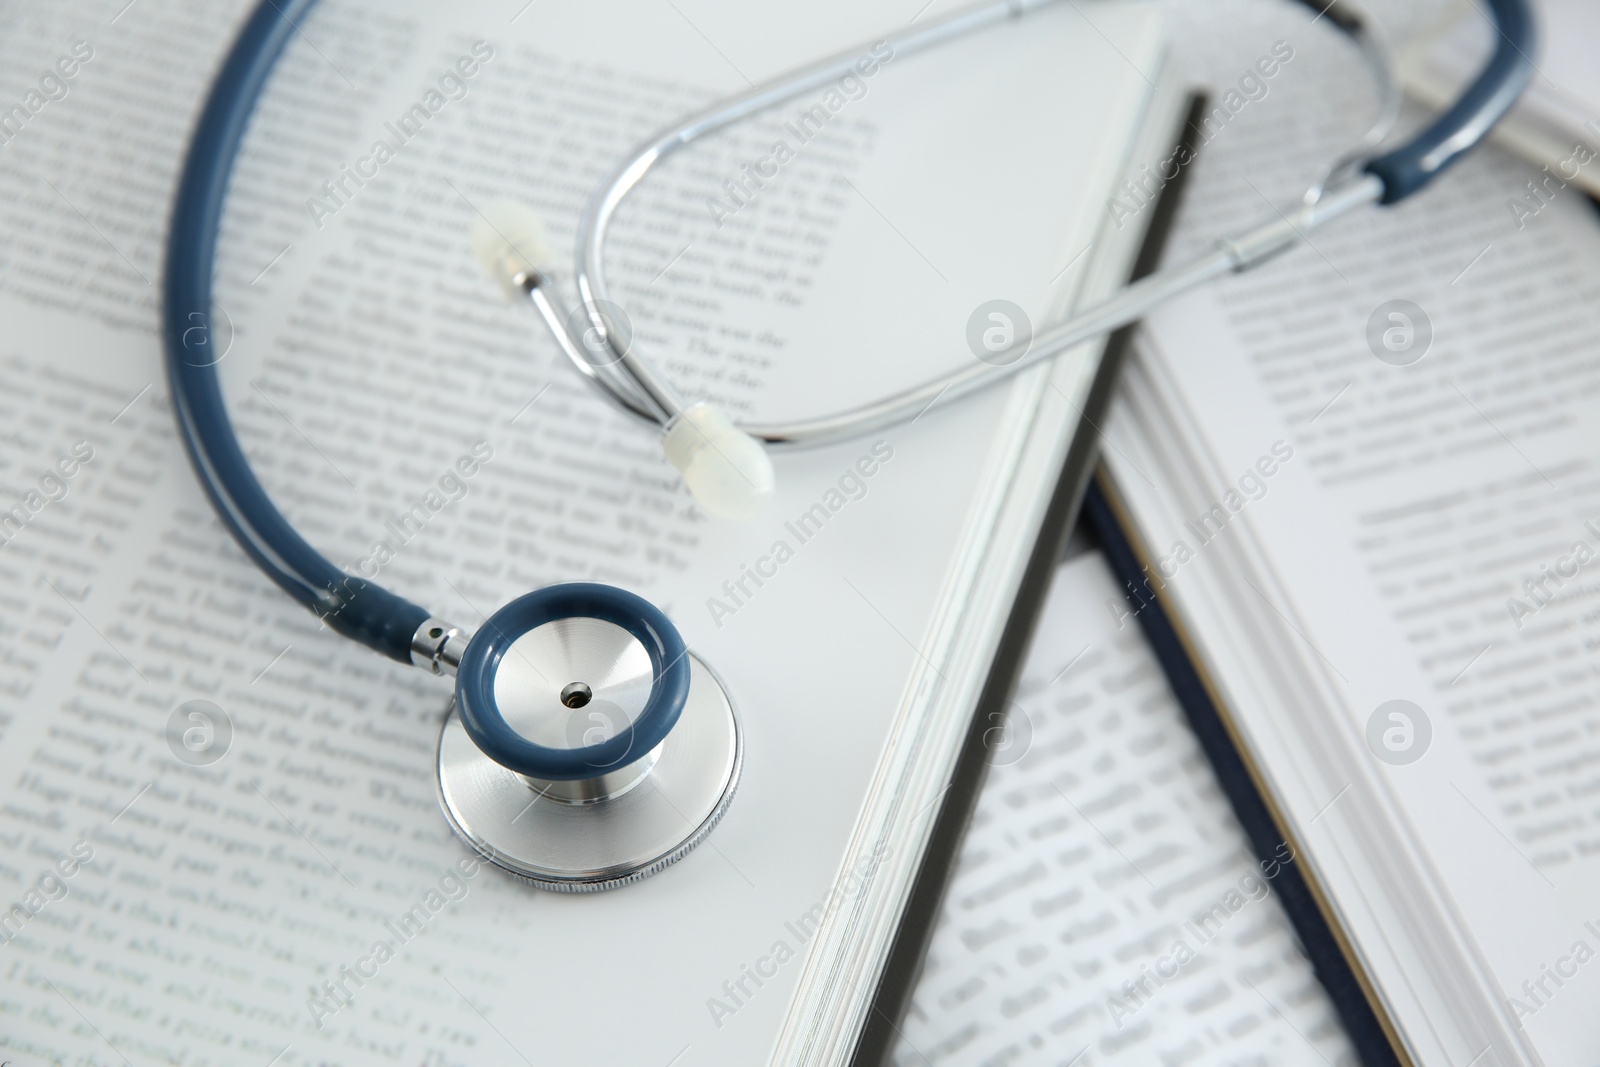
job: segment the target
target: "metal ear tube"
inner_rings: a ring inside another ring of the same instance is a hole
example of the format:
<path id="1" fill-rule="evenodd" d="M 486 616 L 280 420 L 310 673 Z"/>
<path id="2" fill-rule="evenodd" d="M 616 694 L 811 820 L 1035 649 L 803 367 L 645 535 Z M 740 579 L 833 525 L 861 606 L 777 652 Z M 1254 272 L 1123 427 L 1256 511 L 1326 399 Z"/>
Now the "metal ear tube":
<path id="1" fill-rule="evenodd" d="M 666 433 L 668 457 L 684 472 L 686 485 L 712 514 L 744 518 L 770 492 L 764 477 L 738 473 L 759 470 L 751 445 L 770 451 L 823 445 L 876 432 L 915 418 L 935 401 L 946 403 L 1000 384 L 1029 367 L 1135 321 L 1178 294 L 1227 274 L 1255 267 L 1304 240 L 1309 232 L 1361 206 L 1396 203 L 1420 190 L 1487 135 L 1529 81 L 1535 48 L 1533 19 L 1526 0 L 1486 0 L 1485 6 L 1499 33 L 1489 60 L 1453 105 L 1407 142 L 1384 151 L 1381 147 L 1398 117 L 1403 95 L 1389 45 L 1372 21 L 1350 0 L 1297 0 L 1300 6 L 1354 44 L 1373 77 L 1379 106 L 1367 130 L 1308 187 L 1299 206 L 1218 241 L 1215 250 L 1163 268 L 1038 333 L 1024 357 L 1002 366 L 974 364 L 873 400 L 807 418 L 776 423 L 735 422 L 717 413 L 705 418 L 715 423 L 718 448 L 701 450 L 720 459 L 698 475 L 682 464 L 670 441 L 680 419 L 694 410 L 637 346 L 612 339 L 600 372 L 584 374 L 620 410 Z M 606 269 L 606 238 L 620 207 L 662 161 L 699 140 L 846 75 L 868 45 L 858 45 L 711 105 L 648 139 L 617 163 L 597 185 L 579 218 L 573 276 L 581 309 L 597 321 L 610 300 Z M 899 57 L 930 49 L 1049 4 L 1052 0 L 992 0 L 891 34 L 871 46 L 885 46 Z M 543 316 L 555 333 L 559 317 Z M 698 444 L 699 433 L 682 432 Z"/>

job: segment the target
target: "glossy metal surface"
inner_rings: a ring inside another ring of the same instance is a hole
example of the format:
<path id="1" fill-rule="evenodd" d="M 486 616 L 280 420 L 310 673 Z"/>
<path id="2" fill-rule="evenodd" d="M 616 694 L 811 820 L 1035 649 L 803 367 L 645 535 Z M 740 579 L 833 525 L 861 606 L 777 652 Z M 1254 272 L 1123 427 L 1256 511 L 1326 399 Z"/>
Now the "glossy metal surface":
<path id="1" fill-rule="evenodd" d="M 455 675 L 459 662 L 471 635 L 442 619 L 429 616 L 416 630 L 411 640 L 410 651 L 412 664 L 437 675 Z"/>
<path id="2" fill-rule="evenodd" d="M 571 617 L 544 623 L 514 640 L 506 650 L 493 676 L 494 701 L 509 725 L 526 740 L 553 748 L 579 748 L 608 740 L 632 724 L 648 700 L 652 684 L 652 663 L 644 646 L 624 628 L 606 621 L 585 617 Z M 595 765 L 595 774 L 616 768 Z"/>
<path id="3" fill-rule="evenodd" d="M 664 742 L 640 759 L 605 772 L 593 778 L 570 780 L 551 780 L 522 775 L 523 781 L 544 798 L 557 803 L 584 805 L 617 799 L 646 780 L 657 762 L 664 746 Z"/>
<path id="4" fill-rule="evenodd" d="M 468 844 L 499 867 L 543 889 L 566 892 L 586 892 L 617 887 L 647 877 L 683 857 L 711 832 L 732 800 L 742 768 L 742 739 L 737 713 L 723 684 L 706 664 L 690 652 L 692 678 L 689 699 L 676 726 L 655 751 L 625 768 L 600 769 L 599 781 L 562 783 L 573 795 L 558 797 L 549 792 L 550 783 L 535 783 L 492 762 L 473 744 L 452 708 L 441 731 L 437 760 L 440 802 L 449 823 Z M 510 668 L 519 646 L 546 627 L 531 632 L 512 646 L 503 665 L 527 691 L 514 694 L 509 683 L 501 709 L 518 730 L 543 744 L 571 746 L 570 733 L 603 728 L 560 702 L 560 692 L 574 681 L 587 682 L 608 714 L 636 714 L 648 689 L 648 659 L 641 694 L 636 662 L 626 642 L 604 632 L 602 623 L 544 636 L 522 648 L 529 661 Z M 625 779 L 645 763 L 649 774 L 619 790 L 602 782 Z M 599 683 L 568 675 L 573 664 L 596 668 Z M 580 795 L 590 785 L 605 798 Z"/>

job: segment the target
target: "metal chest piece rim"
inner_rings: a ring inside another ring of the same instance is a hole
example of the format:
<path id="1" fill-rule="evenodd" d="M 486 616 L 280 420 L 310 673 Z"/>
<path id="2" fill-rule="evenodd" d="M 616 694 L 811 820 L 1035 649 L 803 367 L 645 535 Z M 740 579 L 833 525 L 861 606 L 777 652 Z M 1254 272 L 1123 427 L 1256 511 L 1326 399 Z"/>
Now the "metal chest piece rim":
<path id="1" fill-rule="evenodd" d="M 437 794 L 444 816 L 456 834 L 488 862 L 537 888 L 562 893 L 587 893 L 620 887 L 646 878 L 683 858 L 711 833 L 728 809 L 740 780 L 743 758 L 742 724 L 727 688 L 712 668 L 692 652 L 686 652 L 691 684 L 679 720 L 657 746 L 627 765 L 602 769 L 592 778 L 555 781 L 522 776 L 487 757 L 470 738 L 453 699 L 441 728 L 436 754 Z M 539 674 L 558 677 L 548 666 Z"/>

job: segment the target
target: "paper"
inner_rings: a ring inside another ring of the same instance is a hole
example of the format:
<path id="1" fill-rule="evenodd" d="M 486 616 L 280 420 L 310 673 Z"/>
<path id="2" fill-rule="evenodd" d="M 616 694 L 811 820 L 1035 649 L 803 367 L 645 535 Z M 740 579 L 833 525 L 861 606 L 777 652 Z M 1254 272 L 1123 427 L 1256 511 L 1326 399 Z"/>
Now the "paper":
<path id="1" fill-rule="evenodd" d="M 1266 771 L 1330 868 L 1337 902 L 1423 1059 L 1577 1062 L 1596 1055 L 1587 1013 L 1600 980 L 1572 962 L 1595 947 L 1596 823 L 1591 801 L 1595 731 L 1589 566 L 1596 514 L 1591 292 L 1600 273 L 1600 243 L 1593 207 L 1574 186 L 1529 190 L 1541 173 L 1491 146 L 1476 153 L 1405 205 L 1355 216 L 1311 237 L 1309 246 L 1153 316 L 1142 374 L 1178 406 L 1163 424 L 1155 407 L 1116 415 L 1107 458 L 1133 496 L 1146 495 L 1161 454 L 1182 451 L 1193 465 L 1167 511 L 1143 530 L 1177 596 L 1186 596 L 1228 693 L 1240 703 Z M 1370 114 L 1370 95 L 1358 80 L 1328 78 L 1336 60 L 1299 42 L 1289 72 L 1211 140 L 1196 166 L 1174 253 L 1187 253 L 1284 205 Z M 1424 723 L 1372 719 L 1394 699 L 1422 709 Z M 1393 829 L 1362 821 L 1380 809 L 1399 812 Z M 1247 562 L 1253 587 L 1220 579 Z M 1391 757 L 1413 741 L 1422 748 L 1411 762 Z M 1395 842 L 1363 860 L 1360 842 Z M 1232 52 L 1264 48 L 1272 28 Z M 1452 952 L 1451 975 L 1426 971 Z"/>
<path id="2" fill-rule="evenodd" d="M 931 1064 L 1355 1063 L 1355 1059 L 1272 891 L 1273 880 L 1295 856 L 1287 844 L 1265 862 L 1257 862 L 1139 629 L 1119 626 L 1106 604 L 1120 604 L 1120 588 L 1097 551 L 1062 566 L 1046 603 L 1010 714 L 1019 744 L 996 758 L 977 806 L 895 1057 L 902 1067 Z"/>

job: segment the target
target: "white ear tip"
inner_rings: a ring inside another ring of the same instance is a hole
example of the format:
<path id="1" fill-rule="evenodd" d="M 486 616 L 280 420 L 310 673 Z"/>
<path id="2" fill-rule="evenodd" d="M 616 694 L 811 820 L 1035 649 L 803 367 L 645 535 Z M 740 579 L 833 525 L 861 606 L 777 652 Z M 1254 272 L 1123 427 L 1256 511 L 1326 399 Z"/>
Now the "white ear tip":
<path id="1" fill-rule="evenodd" d="M 474 253 L 485 270 L 512 296 L 518 295 L 515 277 L 546 267 L 552 260 L 541 218 L 527 206 L 515 201 L 497 200 L 484 204 L 471 224 L 470 237 Z"/>
<path id="2" fill-rule="evenodd" d="M 775 474 L 764 444 L 735 427 L 719 410 L 703 402 L 691 406 L 669 425 L 661 443 L 668 459 L 683 474 L 685 485 L 706 510 L 717 517 L 742 520 L 754 517 L 774 495 Z"/>

